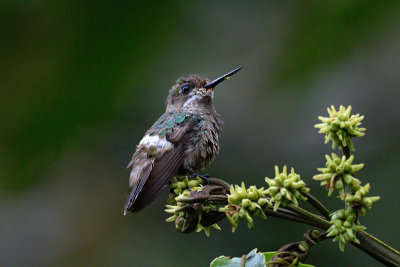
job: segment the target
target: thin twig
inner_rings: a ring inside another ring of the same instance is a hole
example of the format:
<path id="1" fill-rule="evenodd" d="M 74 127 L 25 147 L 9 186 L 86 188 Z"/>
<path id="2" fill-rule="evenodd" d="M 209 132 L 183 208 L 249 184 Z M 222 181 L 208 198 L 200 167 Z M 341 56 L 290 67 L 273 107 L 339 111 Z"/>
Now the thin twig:
<path id="1" fill-rule="evenodd" d="M 324 219 L 319 216 L 309 212 L 299 207 L 297 207 L 293 205 L 288 205 L 290 206 L 285 207 L 289 210 L 294 212 L 304 218 L 305 220 L 315 222 L 313 223 L 317 224 L 316 226 L 322 229 L 326 230 L 330 227 L 330 223 Z"/>
<path id="2" fill-rule="evenodd" d="M 351 155 L 351 154 L 350 150 L 348 146 L 342 146 L 342 150 L 344 155 L 345 155 L 346 159 L 348 159 Z"/>
<path id="3" fill-rule="evenodd" d="M 306 198 L 307 196 L 307 202 L 310 204 L 324 216 L 327 220 L 330 220 L 330 216 L 331 212 L 316 198 L 314 196 L 307 192 L 302 192 L 302 193 Z"/>
<path id="4" fill-rule="evenodd" d="M 347 146 L 341 146 L 342 148 L 343 153 L 347 160 L 348 159 L 349 159 L 351 155 L 350 148 Z M 344 191 L 345 191 L 345 195 L 350 194 L 352 190 L 352 185 L 350 184 L 345 184 Z M 349 203 L 347 202 L 345 202 L 345 209 L 347 210 L 348 206 L 349 208 Z M 356 210 L 356 217 L 358 217 L 358 213 Z"/>

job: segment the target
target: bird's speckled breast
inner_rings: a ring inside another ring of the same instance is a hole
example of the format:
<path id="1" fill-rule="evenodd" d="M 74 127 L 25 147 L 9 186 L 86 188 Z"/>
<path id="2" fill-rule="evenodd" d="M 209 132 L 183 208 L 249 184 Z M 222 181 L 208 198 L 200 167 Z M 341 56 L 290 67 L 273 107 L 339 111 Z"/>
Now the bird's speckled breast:
<path id="1" fill-rule="evenodd" d="M 187 144 L 186 155 L 183 166 L 186 171 L 192 172 L 196 172 L 207 167 L 219 152 L 219 135 L 223 122 L 218 113 L 211 113 L 213 114 L 201 115 L 199 123 L 196 124 L 195 128 L 192 132 Z"/>

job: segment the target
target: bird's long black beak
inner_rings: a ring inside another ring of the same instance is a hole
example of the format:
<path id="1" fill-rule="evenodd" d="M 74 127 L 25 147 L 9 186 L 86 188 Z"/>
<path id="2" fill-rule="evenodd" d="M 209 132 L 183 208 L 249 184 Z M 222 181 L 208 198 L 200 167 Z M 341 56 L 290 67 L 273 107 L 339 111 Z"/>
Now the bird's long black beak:
<path id="1" fill-rule="evenodd" d="M 243 66 L 237 68 L 222 76 L 212 81 L 206 85 L 205 84 L 204 88 L 209 89 L 209 88 L 213 88 L 223 81 L 227 80 L 228 79 L 233 75 L 237 73 L 237 72 L 243 68 Z"/>

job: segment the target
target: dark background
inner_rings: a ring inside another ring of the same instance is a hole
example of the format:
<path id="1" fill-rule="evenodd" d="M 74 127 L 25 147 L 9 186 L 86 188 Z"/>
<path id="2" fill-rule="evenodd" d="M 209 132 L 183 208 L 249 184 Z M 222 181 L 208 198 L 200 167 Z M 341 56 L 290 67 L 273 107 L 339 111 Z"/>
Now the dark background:
<path id="1" fill-rule="evenodd" d="M 169 216 L 163 212 L 167 191 L 142 212 L 122 217 L 122 208 L 128 192 L 128 172 L 125 167 L 142 135 L 163 112 L 167 92 L 177 77 L 197 73 L 212 79 L 242 64 L 245 69 L 217 88 L 214 102 L 225 123 L 221 139 L 221 153 L 207 171 L 234 184 L 244 180 L 248 185 L 264 186 L 264 176 L 273 176 L 275 164 L 293 166 L 310 187 L 312 192 L 326 202 L 330 209 L 341 209 L 342 203 L 333 197 L 328 199 L 324 190 L 311 178 L 324 163 L 324 154 L 331 152 L 330 145 L 323 145 L 323 137 L 313 127 L 319 115 L 326 115 L 327 105 L 353 105 L 353 112 L 365 115 L 366 136 L 355 141 L 355 163 L 364 162 L 366 167 L 359 173 L 359 178 L 372 184 L 371 195 L 381 195 L 381 199 L 361 221 L 369 232 L 399 249 L 399 223 L 400 109 L 400 1 L 168 1 L 147 3 L 136 1 L 6 1 L 0 4 L 0 265 L 5 266 L 96 266 L 207 266 L 212 259 L 222 254 L 240 256 L 256 247 L 263 251 L 275 250 L 287 243 L 300 240 L 308 227 L 271 218 L 255 221 L 255 229 L 249 231 L 244 223 L 233 235 L 227 221 L 221 223 L 222 231 L 213 231 L 208 239 L 203 233 L 184 235 L 177 232 L 173 224 L 163 222 Z M 308 262 L 317 266 L 380 266 L 377 262 L 349 244 L 341 254 L 336 243 L 327 241 L 312 249 Z"/>

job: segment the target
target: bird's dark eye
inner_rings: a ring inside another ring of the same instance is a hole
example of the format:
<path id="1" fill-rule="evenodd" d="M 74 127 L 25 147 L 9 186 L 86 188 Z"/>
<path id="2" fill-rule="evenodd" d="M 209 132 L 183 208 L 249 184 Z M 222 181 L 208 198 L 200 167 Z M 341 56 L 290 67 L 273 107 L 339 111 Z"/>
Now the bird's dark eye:
<path id="1" fill-rule="evenodd" d="M 188 93 L 193 89 L 191 85 L 186 83 L 187 84 L 184 84 L 181 88 L 181 92 L 184 93 Z"/>

